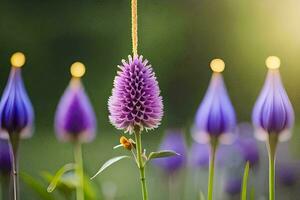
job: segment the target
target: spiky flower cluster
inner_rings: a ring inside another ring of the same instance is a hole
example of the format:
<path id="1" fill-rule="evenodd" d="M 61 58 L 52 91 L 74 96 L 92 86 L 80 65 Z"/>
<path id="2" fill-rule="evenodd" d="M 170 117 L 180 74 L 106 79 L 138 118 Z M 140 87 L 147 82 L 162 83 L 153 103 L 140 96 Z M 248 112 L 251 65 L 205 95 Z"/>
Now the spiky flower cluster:
<path id="1" fill-rule="evenodd" d="M 115 78 L 114 83 L 114 87 L 112 91 L 112 95 L 109 99 L 108 104 L 109 114 L 110 112 L 109 118 L 112 124 L 118 129 L 123 129 L 127 132 L 132 133 L 136 127 L 141 130 L 146 129 L 146 130 L 155 128 L 159 125 L 163 115 L 163 109 L 162 98 L 160 95 L 160 90 L 155 75 L 150 64 L 149 66 L 147 60 L 143 60 L 142 56 L 137 56 L 133 58 L 129 56 L 129 61 L 122 60 L 122 66 L 118 66 L 121 70 Z"/>

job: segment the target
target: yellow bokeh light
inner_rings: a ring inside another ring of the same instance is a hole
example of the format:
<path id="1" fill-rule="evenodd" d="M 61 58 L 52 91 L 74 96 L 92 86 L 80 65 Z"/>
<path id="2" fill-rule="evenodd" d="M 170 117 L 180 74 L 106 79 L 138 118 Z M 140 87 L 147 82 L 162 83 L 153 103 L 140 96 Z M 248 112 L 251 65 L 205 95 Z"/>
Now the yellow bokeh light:
<path id="1" fill-rule="evenodd" d="M 281 62 L 279 58 L 275 56 L 270 56 L 266 59 L 266 63 L 265 61 L 267 67 L 270 69 L 278 69 L 280 66 Z"/>
<path id="2" fill-rule="evenodd" d="M 11 65 L 15 67 L 22 67 L 25 63 L 26 59 L 24 54 L 21 52 L 18 52 L 14 53 L 11 57 L 10 62 L 11 60 Z"/>
<path id="3" fill-rule="evenodd" d="M 70 69 L 71 73 L 72 76 L 75 77 L 79 78 L 83 76 L 85 74 L 86 68 L 85 70 L 85 65 L 83 63 L 79 62 L 76 62 L 72 64 Z"/>
<path id="4" fill-rule="evenodd" d="M 210 66 L 213 72 L 219 72 L 217 73 L 223 72 L 225 68 L 225 64 L 223 60 L 221 59 L 213 59 L 210 64 Z"/>

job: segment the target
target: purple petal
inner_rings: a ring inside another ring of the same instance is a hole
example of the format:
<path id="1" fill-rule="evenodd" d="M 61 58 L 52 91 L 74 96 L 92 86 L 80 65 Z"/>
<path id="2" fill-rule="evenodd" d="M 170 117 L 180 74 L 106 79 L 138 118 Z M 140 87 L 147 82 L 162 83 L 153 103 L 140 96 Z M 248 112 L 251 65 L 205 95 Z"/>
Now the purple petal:
<path id="1" fill-rule="evenodd" d="M 34 115 L 32 106 L 24 86 L 21 74 L 21 69 L 19 68 L 12 67 L 8 81 L 1 99 L 0 106 L 0 117 L 1 137 L 7 138 L 7 133 L 11 134 L 14 133 L 19 134 L 21 138 L 30 137 L 32 134 Z"/>
<path id="2" fill-rule="evenodd" d="M 256 128 L 260 130 L 264 130 L 264 132 L 269 133 L 274 133 L 279 134 L 289 129 L 293 126 L 294 120 L 294 114 L 292 106 L 281 81 L 280 74 L 278 70 L 269 70 L 266 79 L 264 86 L 255 104 L 252 117 L 253 123 Z"/>
<path id="3" fill-rule="evenodd" d="M 172 173 L 179 170 L 180 169 L 186 164 L 186 147 L 184 135 L 180 130 L 168 130 L 160 146 L 160 150 L 171 150 L 176 152 L 181 155 L 179 156 L 174 156 L 166 158 L 161 158 L 156 160 L 155 163 L 156 165 L 161 167 L 162 168 L 168 173 Z"/>
<path id="4" fill-rule="evenodd" d="M 95 136 L 96 128 L 96 117 L 90 102 L 79 79 L 73 78 L 68 87 L 65 91 L 58 105 L 55 118 L 55 127 L 57 134 L 58 138 L 63 141 L 69 141 L 78 140 L 84 142 L 88 142 L 92 140 Z"/>
<path id="5" fill-rule="evenodd" d="M 230 100 L 221 74 L 215 73 L 212 78 L 208 89 L 203 100 L 200 105 L 196 114 L 195 123 L 195 134 L 204 133 L 208 134 L 212 136 L 219 136 L 223 134 L 232 132 L 235 127 L 236 121 L 235 112 Z"/>

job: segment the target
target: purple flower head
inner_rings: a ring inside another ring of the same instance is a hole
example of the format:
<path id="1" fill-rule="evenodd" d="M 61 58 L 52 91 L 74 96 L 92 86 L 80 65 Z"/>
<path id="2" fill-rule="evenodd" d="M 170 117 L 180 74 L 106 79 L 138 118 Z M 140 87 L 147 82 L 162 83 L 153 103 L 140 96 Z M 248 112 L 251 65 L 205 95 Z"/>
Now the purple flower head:
<path id="1" fill-rule="evenodd" d="M 253 132 L 254 132 L 253 128 L 250 124 L 246 123 L 243 123 L 238 125 L 238 137 L 234 145 L 237 149 L 242 155 L 245 161 L 245 162 L 249 161 L 250 166 L 254 166 L 258 164 L 259 162 L 259 149 L 257 143 L 257 142 L 253 137 Z"/>
<path id="2" fill-rule="evenodd" d="M 81 82 L 80 78 L 83 74 L 79 77 L 76 77 L 72 72 L 73 77 L 71 80 L 69 85 L 61 98 L 56 111 L 55 120 L 55 127 L 58 139 L 62 141 L 72 141 L 89 142 L 94 139 L 96 130 L 96 117 L 88 97 L 85 92 L 84 88 Z M 81 63 L 77 63 L 79 67 L 80 66 L 84 67 Z M 72 66 L 77 66 L 75 62 Z"/>
<path id="3" fill-rule="evenodd" d="M 252 119 L 254 125 L 257 130 L 256 134 L 259 139 L 265 140 L 268 134 L 272 133 L 276 134 L 280 134 L 280 139 L 284 140 L 288 139 L 290 135 L 288 130 L 293 126 L 294 120 L 294 114 L 292 106 L 285 90 L 281 81 L 280 74 L 278 69 L 271 68 L 268 72 L 263 88 L 255 104 L 253 112 Z"/>
<path id="4" fill-rule="evenodd" d="M 241 192 L 242 178 L 228 177 L 225 182 L 224 189 L 224 191 L 228 194 L 232 196 L 239 194 Z"/>
<path id="5" fill-rule="evenodd" d="M 4 90 L 0 103 L 0 119 L 1 137 L 6 138 L 8 137 L 8 134 L 18 134 L 22 138 L 27 138 L 31 136 L 33 131 L 34 112 L 30 101 L 28 96 L 22 79 L 21 68 L 25 62 L 25 56 L 21 53 L 15 53 L 12 57 L 12 66 L 7 84 Z M 15 63 L 21 58 L 23 62 L 19 63 Z"/>
<path id="6" fill-rule="evenodd" d="M 119 66 L 120 70 L 114 81 L 114 87 L 112 91 L 112 95 L 109 99 L 108 104 L 109 114 L 109 118 L 112 124 L 118 129 L 123 129 L 127 132 L 132 133 L 135 128 L 139 128 L 141 131 L 144 127 L 146 130 L 155 128 L 159 125 L 163 115 L 163 109 L 162 98 L 160 95 L 160 90 L 154 73 L 150 64 L 149 66 L 147 60 L 143 60 L 142 56 L 133 58 L 129 55 L 129 61 L 122 60 L 122 66 Z"/>
<path id="7" fill-rule="evenodd" d="M 180 130 L 168 130 L 160 146 L 160 150 L 171 150 L 176 152 L 181 155 L 164 158 L 156 159 L 155 164 L 163 169 L 169 174 L 173 173 L 183 168 L 186 163 L 186 147 L 184 135 Z"/>
<path id="8" fill-rule="evenodd" d="M 9 145 L 7 140 L 0 139 L 0 173 L 3 175 L 10 175 L 12 168 L 12 163 L 10 149 Z"/>
<path id="9" fill-rule="evenodd" d="M 232 133 L 235 127 L 236 119 L 234 109 L 228 95 L 223 78 L 221 73 L 214 72 L 207 91 L 203 100 L 200 106 L 197 111 L 195 119 L 194 130 L 193 129 L 194 135 L 194 139 L 199 142 L 201 142 L 209 140 L 209 137 L 219 137 L 226 138 L 223 136 L 229 136 L 230 134 L 225 133 Z"/>

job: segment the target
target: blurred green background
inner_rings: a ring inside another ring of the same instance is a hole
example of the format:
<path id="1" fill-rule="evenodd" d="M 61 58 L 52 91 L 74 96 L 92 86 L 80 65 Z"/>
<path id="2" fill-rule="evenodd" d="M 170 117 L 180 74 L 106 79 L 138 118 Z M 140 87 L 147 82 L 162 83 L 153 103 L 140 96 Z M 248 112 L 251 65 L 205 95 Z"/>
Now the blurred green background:
<path id="1" fill-rule="evenodd" d="M 281 72 L 285 86 L 295 109 L 296 117 L 300 110 L 299 76 L 300 70 L 300 61 L 299 57 L 300 47 L 300 0 L 255 0 L 249 1 L 227 0 L 139 0 L 139 52 L 150 61 L 157 75 L 164 100 L 165 114 L 162 125 L 155 131 L 144 135 L 145 148 L 155 150 L 166 128 L 171 127 L 185 128 L 188 141 L 191 142 L 189 131 L 193 121 L 194 115 L 207 87 L 211 73 L 208 66 L 211 59 L 219 57 L 224 59 L 227 67 L 224 74 L 228 90 L 236 110 L 239 121 L 249 121 L 253 105 L 262 86 L 266 71 L 264 62 L 268 55 L 278 55 L 282 62 Z M 1 92 L 6 83 L 10 67 L 9 58 L 14 51 L 23 51 L 28 58 L 23 71 L 24 80 L 36 112 L 36 130 L 33 138 L 22 142 L 21 153 L 21 170 L 39 178 L 39 173 L 44 170 L 54 172 L 65 163 L 72 161 L 72 145 L 58 143 L 53 132 L 53 119 L 57 103 L 70 79 L 69 68 L 73 61 L 81 61 L 86 64 L 87 72 L 83 80 L 85 86 L 98 117 L 98 135 L 96 141 L 84 147 L 84 158 L 87 171 L 91 176 L 104 161 L 114 155 L 119 155 L 120 151 L 113 151 L 111 147 L 117 144 L 121 132 L 114 129 L 108 120 L 107 100 L 110 95 L 118 64 L 131 53 L 130 18 L 130 0 L 26 0 L 1 0 L 0 13 L 0 86 Z M 117 199 L 140 199 L 140 193 L 137 174 L 134 164 L 124 161 L 96 179 L 100 191 L 104 184 L 113 185 L 117 188 Z M 150 192 L 158 191 L 155 187 L 160 176 L 154 177 L 156 169 L 150 174 L 150 169 L 148 174 L 150 178 Z M 25 185 L 22 191 L 24 200 L 40 199 Z M 292 145 L 295 158 L 299 156 L 299 136 L 294 134 Z M 155 193 L 152 199 L 166 199 L 163 190 Z"/>

